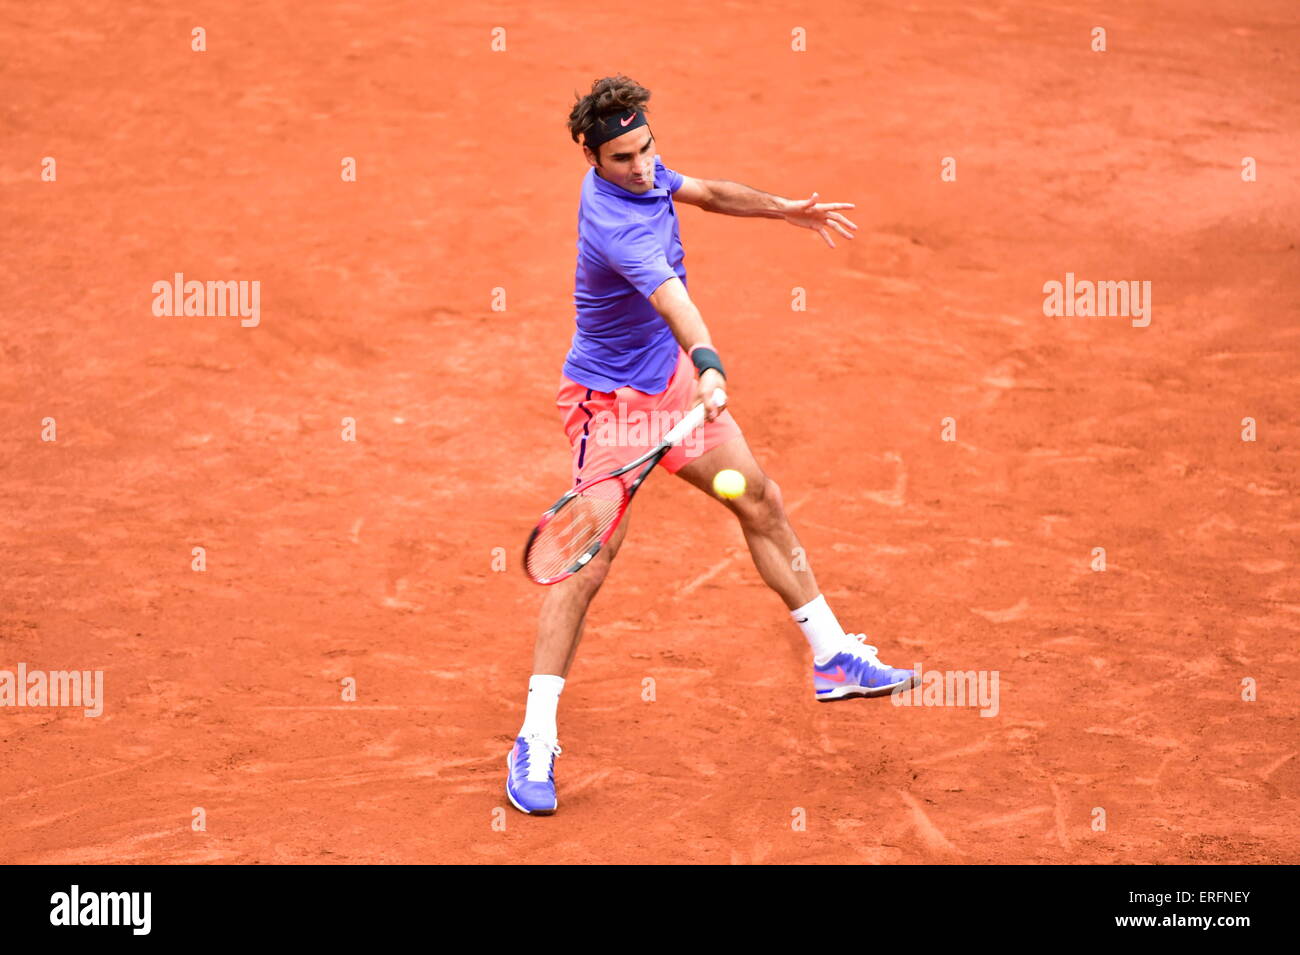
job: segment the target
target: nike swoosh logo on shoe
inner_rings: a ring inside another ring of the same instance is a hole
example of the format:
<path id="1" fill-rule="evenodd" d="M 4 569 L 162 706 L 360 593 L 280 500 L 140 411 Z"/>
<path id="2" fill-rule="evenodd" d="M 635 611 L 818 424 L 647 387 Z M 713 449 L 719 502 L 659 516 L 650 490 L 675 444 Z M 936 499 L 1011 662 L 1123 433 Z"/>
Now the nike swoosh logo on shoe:
<path id="1" fill-rule="evenodd" d="M 838 666 L 836 669 L 839 675 L 833 675 L 824 672 L 818 671 L 817 676 L 830 681 L 839 683 L 845 681 L 846 675 L 842 666 Z"/>

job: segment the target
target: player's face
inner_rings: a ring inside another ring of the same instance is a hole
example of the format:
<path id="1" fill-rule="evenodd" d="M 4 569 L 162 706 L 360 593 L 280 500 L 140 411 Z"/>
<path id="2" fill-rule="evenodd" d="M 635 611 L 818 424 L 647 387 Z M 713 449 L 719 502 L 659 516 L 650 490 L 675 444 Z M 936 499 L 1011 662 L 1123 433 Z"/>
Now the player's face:
<path id="1" fill-rule="evenodd" d="M 604 144 L 600 148 L 602 159 L 597 163 L 591 151 L 587 150 L 588 161 L 597 167 L 597 174 L 608 181 L 632 193 L 645 193 L 654 187 L 654 160 L 655 144 L 648 125 L 642 126 Z"/>

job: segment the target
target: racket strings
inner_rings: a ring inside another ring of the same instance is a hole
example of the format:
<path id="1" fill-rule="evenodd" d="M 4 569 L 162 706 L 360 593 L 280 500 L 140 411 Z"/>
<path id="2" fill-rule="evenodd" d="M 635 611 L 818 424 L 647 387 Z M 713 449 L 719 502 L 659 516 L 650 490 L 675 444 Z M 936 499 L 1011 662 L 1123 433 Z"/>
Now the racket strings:
<path id="1" fill-rule="evenodd" d="M 527 553 L 526 566 L 529 575 L 536 580 L 548 580 L 567 572 L 602 540 L 621 514 L 625 498 L 624 484 L 616 479 L 598 481 L 577 495 L 558 511 L 539 529 Z"/>

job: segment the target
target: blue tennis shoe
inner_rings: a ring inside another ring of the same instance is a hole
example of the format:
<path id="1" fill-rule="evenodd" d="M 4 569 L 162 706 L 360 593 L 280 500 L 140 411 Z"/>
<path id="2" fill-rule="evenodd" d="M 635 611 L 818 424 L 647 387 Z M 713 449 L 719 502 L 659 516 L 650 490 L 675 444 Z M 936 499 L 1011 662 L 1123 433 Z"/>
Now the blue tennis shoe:
<path id="1" fill-rule="evenodd" d="M 562 752 L 557 740 L 547 740 L 537 735 L 516 738 L 515 743 L 507 758 L 508 772 L 506 791 L 510 802 L 522 812 L 534 815 L 551 815 L 557 810 L 557 799 L 554 778 L 554 758 Z"/>
<path id="2" fill-rule="evenodd" d="M 832 701 L 855 697 L 868 697 L 887 696 L 895 690 L 911 687 L 915 680 L 915 671 L 890 667 L 879 660 L 877 647 L 865 643 L 866 634 L 849 635 L 858 645 L 850 645 L 823 664 L 814 663 L 814 686 L 816 699 L 820 701 Z"/>

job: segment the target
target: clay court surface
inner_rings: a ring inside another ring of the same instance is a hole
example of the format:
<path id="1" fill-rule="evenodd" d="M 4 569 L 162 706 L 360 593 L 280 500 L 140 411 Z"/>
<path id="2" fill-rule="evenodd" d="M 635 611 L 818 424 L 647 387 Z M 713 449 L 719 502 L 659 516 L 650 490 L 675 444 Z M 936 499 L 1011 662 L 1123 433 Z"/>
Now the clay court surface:
<path id="1" fill-rule="evenodd" d="M 0 709 L 0 860 L 11 863 L 731 862 L 1250 863 L 1298 862 L 1300 593 L 1297 571 L 1300 352 L 1297 15 L 1288 3 L 1086 4 L 850 4 L 653 7 L 629 30 L 626 11 L 581 4 L 502 4 L 437 12 L 425 4 L 227 4 L 189 13 L 162 4 L 4 5 L 0 30 L 3 372 L 0 384 L 0 668 L 103 669 L 106 710 Z M 1000 673 L 1000 709 L 894 707 L 887 699 L 816 705 L 803 639 L 754 571 L 733 517 L 682 481 L 657 472 L 635 501 L 630 536 L 590 617 L 560 708 L 559 815 L 530 820 L 505 801 L 505 755 L 521 720 L 541 591 L 518 564 L 529 527 L 567 484 L 570 458 L 553 401 L 570 335 L 578 186 L 587 167 L 563 126 L 575 91 L 620 70 L 648 86 L 659 151 L 669 168 L 794 196 L 853 202 L 859 237 L 831 251 L 810 231 L 679 207 L 691 290 L 727 363 L 732 411 L 787 504 L 832 608 L 892 665 Z M 261 281 L 261 321 L 153 315 L 151 285 L 179 271 L 188 279 Z M 1078 279 L 1151 281 L 1151 320 L 1043 316 L 1044 282 Z M 1107 28 L 1107 53 L 1091 52 L 1092 27 Z M 942 157 L 957 159 L 957 181 L 940 181 Z M 357 182 L 340 180 L 341 158 L 356 158 Z M 207 52 L 190 51 L 194 26 L 207 29 Z M 40 181 L 44 156 L 56 158 L 57 182 Z M 792 28 L 807 30 L 807 52 L 790 50 Z M 193 547 L 206 547 L 207 572 L 191 570 Z M 807 311 L 790 310 L 792 288 L 806 289 Z"/>

